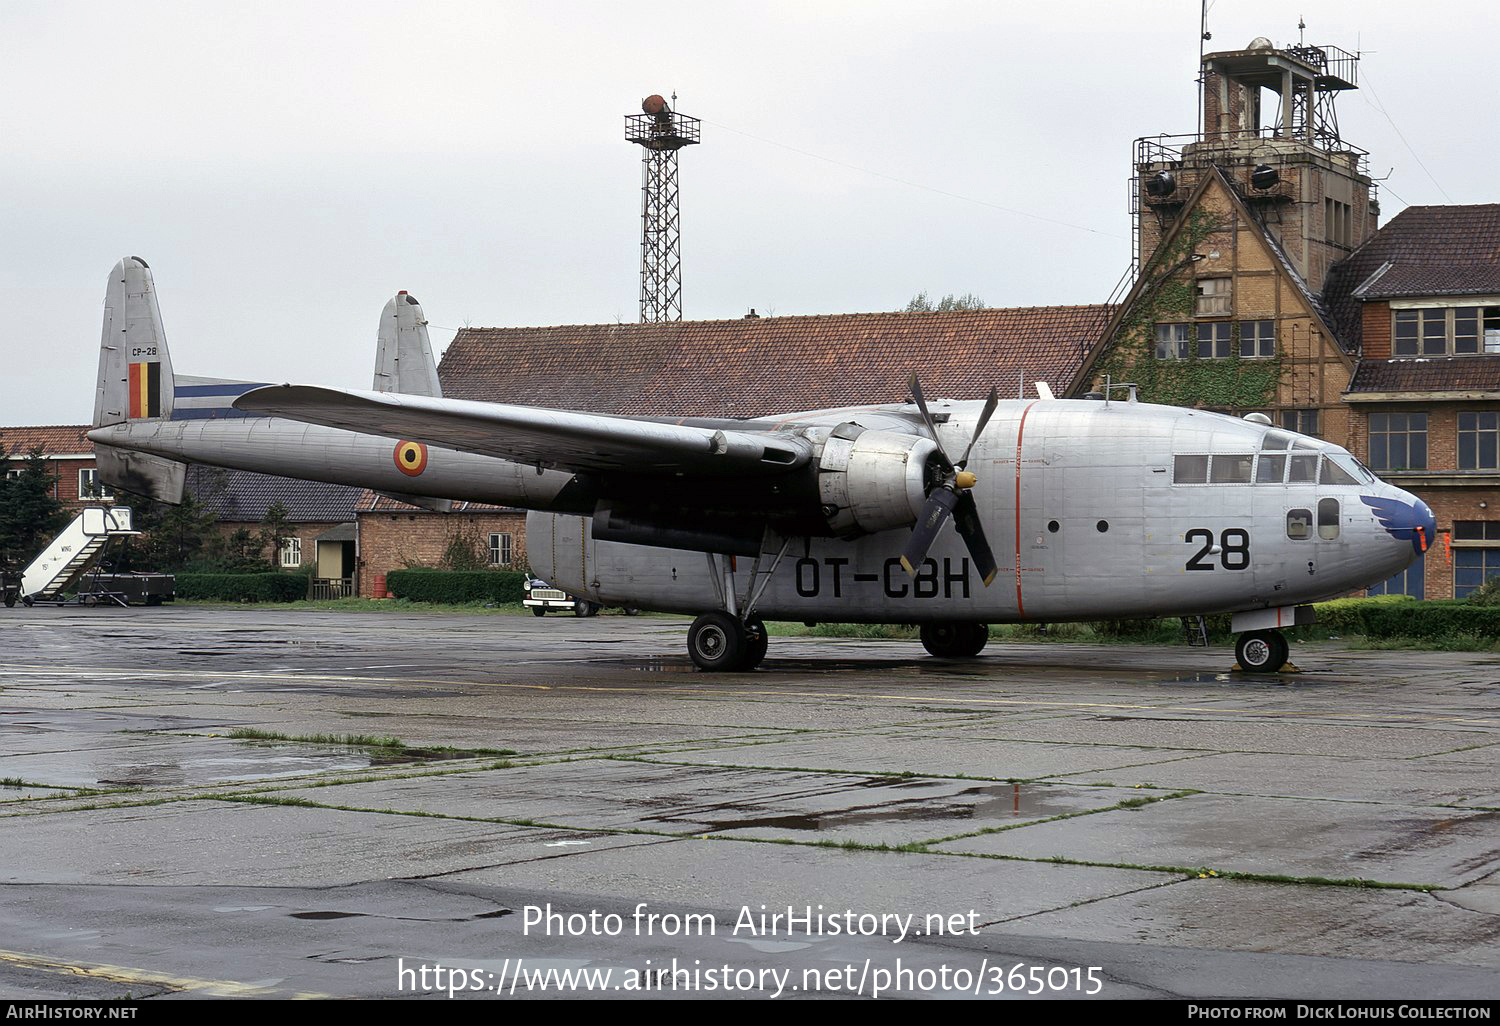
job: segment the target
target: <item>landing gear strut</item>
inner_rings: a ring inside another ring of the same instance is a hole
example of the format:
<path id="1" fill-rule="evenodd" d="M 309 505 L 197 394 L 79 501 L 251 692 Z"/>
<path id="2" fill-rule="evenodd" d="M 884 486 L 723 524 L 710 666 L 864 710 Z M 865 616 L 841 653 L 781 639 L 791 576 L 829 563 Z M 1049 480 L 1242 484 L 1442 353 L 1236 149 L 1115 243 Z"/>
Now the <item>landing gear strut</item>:
<path id="1" fill-rule="evenodd" d="M 1289 646 L 1283 634 L 1278 630 L 1262 630 L 1242 633 L 1236 642 L 1236 658 L 1241 668 L 1249 672 L 1277 672 L 1287 663 L 1289 656 Z"/>
<path id="2" fill-rule="evenodd" d="M 924 625 L 920 628 L 920 637 L 923 645 L 930 654 L 939 658 L 967 658 L 975 656 L 986 646 L 989 637 L 988 626 L 983 624 L 960 622 L 944 622 Z"/>

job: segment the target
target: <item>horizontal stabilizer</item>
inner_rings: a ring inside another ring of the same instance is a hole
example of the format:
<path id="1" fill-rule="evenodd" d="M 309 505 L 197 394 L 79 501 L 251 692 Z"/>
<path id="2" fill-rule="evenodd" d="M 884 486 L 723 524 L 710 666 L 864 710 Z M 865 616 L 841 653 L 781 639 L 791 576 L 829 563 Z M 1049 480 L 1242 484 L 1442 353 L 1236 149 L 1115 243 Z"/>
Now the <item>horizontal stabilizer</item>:
<path id="1" fill-rule="evenodd" d="M 514 405 L 281 384 L 249 391 L 234 403 L 237 409 L 358 432 L 410 440 L 541 467 L 555 467 L 581 472 L 671 473 L 681 471 L 710 475 L 781 474 L 808 463 L 812 445 L 804 438 L 786 433 L 745 430 L 726 430 Z"/>

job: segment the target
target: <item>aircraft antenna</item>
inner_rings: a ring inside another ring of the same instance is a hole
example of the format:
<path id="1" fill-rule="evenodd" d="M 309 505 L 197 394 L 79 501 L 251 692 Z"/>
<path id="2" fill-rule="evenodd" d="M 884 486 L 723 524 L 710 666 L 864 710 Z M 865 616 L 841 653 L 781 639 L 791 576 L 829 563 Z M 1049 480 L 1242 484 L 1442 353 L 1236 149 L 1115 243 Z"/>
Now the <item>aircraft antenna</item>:
<path id="1" fill-rule="evenodd" d="M 640 317 L 642 323 L 682 320 L 681 289 L 680 220 L 678 177 L 678 151 L 683 147 L 700 143 L 700 119 L 675 112 L 676 94 L 674 90 L 671 103 L 657 93 L 642 100 L 642 113 L 625 115 L 625 139 L 642 147 L 642 219 Z"/>

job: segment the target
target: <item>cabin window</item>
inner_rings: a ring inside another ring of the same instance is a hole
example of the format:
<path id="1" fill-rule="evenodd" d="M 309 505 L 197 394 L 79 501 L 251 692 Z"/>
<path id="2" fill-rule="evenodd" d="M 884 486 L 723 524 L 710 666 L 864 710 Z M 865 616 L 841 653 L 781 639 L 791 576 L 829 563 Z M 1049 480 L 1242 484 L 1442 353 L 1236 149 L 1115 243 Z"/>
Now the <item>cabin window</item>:
<path id="1" fill-rule="evenodd" d="M 1209 457 L 1205 455 L 1188 455 L 1186 456 L 1176 456 L 1174 462 L 1174 484 L 1203 484 L 1208 482 Z"/>
<path id="2" fill-rule="evenodd" d="M 1315 454 L 1296 453 L 1289 457 L 1289 463 L 1288 482 L 1294 484 L 1316 483 L 1316 479 L 1319 456 Z"/>
<path id="3" fill-rule="evenodd" d="M 1318 534 L 1321 539 L 1328 540 L 1336 539 L 1339 535 L 1339 517 L 1340 505 L 1338 500 L 1333 498 L 1324 498 L 1318 502 Z"/>
<path id="4" fill-rule="evenodd" d="M 1283 454 L 1271 454 L 1263 453 L 1259 458 L 1257 468 L 1256 479 L 1257 483 L 1270 483 L 1279 484 L 1284 482 L 1287 456 Z"/>
<path id="5" fill-rule="evenodd" d="M 1270 358 L 1276 356 L 1275 341 L 1275 322 L 1271 320 L 1240 321 L 1240 355 L 1244 358 Z"/>
<path id="6" fill-rule="evenodd" d="M 1425 470 L 1427 466 L 1427 413 L 1371 413 L 1369 420 L 1369 452 L 1371 464 L 1375 469 L 1385 471 Z"/>
<path id="7" fill-rule="evenodd" d="M 1213 457 L 1210 481 L 1216 484 L 1250 484 L 1253 458 L 1249 455 L 1230 455 L 1220 454 Z"/>
<path id="8" fill-rule="evenodd" d="M 1312 515 L 1309 509 L 1292 509 L 1287 514 L 1287 536 L 1294 540 L 1307 540 L 1311 535 L 1311 527 Z"/>

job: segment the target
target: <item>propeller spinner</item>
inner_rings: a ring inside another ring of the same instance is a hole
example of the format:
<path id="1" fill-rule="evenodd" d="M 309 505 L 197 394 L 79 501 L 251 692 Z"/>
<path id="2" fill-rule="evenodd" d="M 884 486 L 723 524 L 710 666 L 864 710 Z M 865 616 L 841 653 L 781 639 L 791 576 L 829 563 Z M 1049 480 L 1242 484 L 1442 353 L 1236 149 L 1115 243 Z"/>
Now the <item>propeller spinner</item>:
<path id="1" fill-rule="evenodd" d="M 941 456 L 934 479 L 927 491 L 927 500 L 901 557 L 901 563 L 908 574 L 914 576 L 946 521 L 952 517 L 956 529 L 964 541 L 986 587 L 990 584 L 997 572 L 995 560 L 984 534 L 976 503 L 971 490 L 977 482 L 976 476 L 965 469 L 974 446 L 998 405 L 998 392 L 992 388 L 968 445 L 959 461 L 953 462 L 945 452 L 924 398 L 918 378 L 914 372 L 909 382 L 912 395 Z"/>

